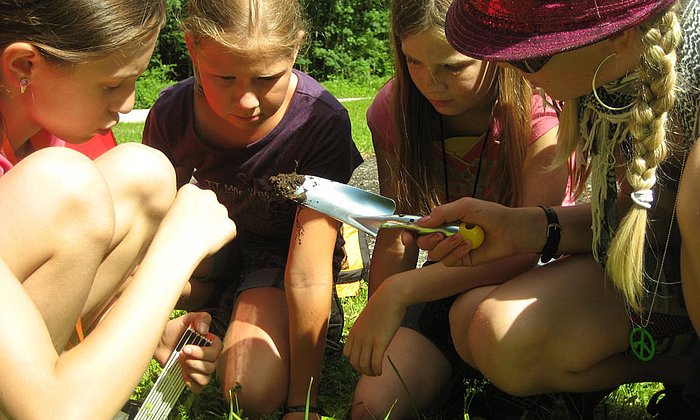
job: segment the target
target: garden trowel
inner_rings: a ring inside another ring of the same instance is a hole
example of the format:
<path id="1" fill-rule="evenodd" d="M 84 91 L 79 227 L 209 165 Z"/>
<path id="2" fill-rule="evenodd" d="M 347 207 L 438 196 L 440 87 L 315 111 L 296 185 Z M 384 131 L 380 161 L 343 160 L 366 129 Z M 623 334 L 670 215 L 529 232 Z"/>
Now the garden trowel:
<path id="1" fill-rule="evenodd" d="M 439 232 L 447 236 L 459 233 L 466 239 L 470 240 L 475 248 L 483 242 L 483 232 L 479 226 L 469 226 L 463 223 L 448 224 L 433 228 L 426 228 L 416 224 L 420 216 L 394 214 L 396 207 L 394 200 L 356 187 L 315 176 L 292 174 L 274 176 L 272 180 L 282 195 L 299 203 L 374 236 L 383 228 L 394 228 L 411 230 L 421 234 Z"/>

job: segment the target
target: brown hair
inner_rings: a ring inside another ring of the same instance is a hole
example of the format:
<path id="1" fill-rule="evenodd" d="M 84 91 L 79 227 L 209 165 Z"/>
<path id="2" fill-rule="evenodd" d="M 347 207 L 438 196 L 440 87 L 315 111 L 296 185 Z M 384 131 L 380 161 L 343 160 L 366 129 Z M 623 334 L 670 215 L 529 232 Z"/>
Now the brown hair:
<path id="1" fill-rule="evenodd" d="M 431 163 L 432 145 L 439 140 L 442 133 L 434 127 L 440 116 L 414 84 L 409 73 L 406 58 L 401 49 L 401 39 L 427 31 L 436 31 L 444 37 L 445 16 L 452 0 L 394 0 L 392 6 L 392 41 L 395 60 L 395 78 L 393 88 L 394 117 L 398 137 L 397 150 L 399 158 L 399 165 L 393 181 L 400 211 L 425 214 L 440 203 L 438 192 L 444 189 L 440 168 Z M 525 144 L 531 130 L 531 111 L 530 107 L 532 91 L 528 83 L 512 69 L 498 69 L 495 87 L 497 91 L 497 101 L 493 117 L 499 121 L 501 128 L 501 153 L 503 158 L 497 161 L 495 171 L 498 202 L 508 205 L 519 205 L 522 201 L 523 179 L 522 174 L 525 155 Z"/>
<path id="2" fill-rule="evenodd" d="M 145 40 L 164 24 L 166 17 L 166 6 L 164 0 L 38 0 L 32 1 L 0 0 L 0 50 L 4 50 L 10 43 L 21 41 L 28 42 L 36 46 L 45 57 L 58 63 L 78 64 L 108 56 L 118 51 L 133 46 L 135 41 Z"/>
<path id="3" fill-rule="evenodd" d="M 297 0 L 188 0 L 188 15 L 183 22 L 183 28 L 194 35 L 195 40 L 201 37 L 205 37 L 234 50 L 249 51 L 258 48 L 270 55 L 292 55 L 302 46 L 307 34 L 306 23 L 302 7 Z"/>
<path id="4" fill-rule="evenodd" d="M 24 0 L 0 0 L 0 52 L 15 42 L 28 42 L 35 46 L 43 57 L 57 65 L 74 65 L 104 58 L 117 52 L 133 48 L 135 42 L 145 41 L 161 28 L 167 16 L 165 0 Z M 4 118 L 0 114 L 0 132 L 4 131 L 5 123 Z"/>

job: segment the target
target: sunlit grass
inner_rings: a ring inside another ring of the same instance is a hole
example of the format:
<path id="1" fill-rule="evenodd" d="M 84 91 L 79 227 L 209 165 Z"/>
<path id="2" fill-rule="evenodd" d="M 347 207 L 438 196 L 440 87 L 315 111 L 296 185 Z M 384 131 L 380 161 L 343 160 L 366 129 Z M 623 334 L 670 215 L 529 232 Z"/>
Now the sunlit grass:
<path id="1" fill-rule="evenodd" d="M 351 123 L 352 135 L 354 141 L 357 148 L 364 156 L 369 155 L 374 155 L 374 151 L 372 143 L 370 131 L 366 123 L 366 113 L 367 109 L 371 103 L 372 99 L 359 99 L 361 100 L 348 101 L 342 103 L 348 111 Z"/>
<path id="2" fill-rule="evenodd" d="M 144 124 L 140 122 L 119 122 L 112 130 L 116 139 L 119 144 L 129 142 L 142 142 L 142 135 Z"/>
<path id="3" fill-rule="evenodd" d="M 376 93 L 384 84 L 386 80 L 383 78 L 375 78 L 369 82 L 361 85 L 351 81 L 345 80 L 336 80 L 321 82 L 321 84 L 335 96 L 338 98 L 366 98 L 373 97 Z"/>

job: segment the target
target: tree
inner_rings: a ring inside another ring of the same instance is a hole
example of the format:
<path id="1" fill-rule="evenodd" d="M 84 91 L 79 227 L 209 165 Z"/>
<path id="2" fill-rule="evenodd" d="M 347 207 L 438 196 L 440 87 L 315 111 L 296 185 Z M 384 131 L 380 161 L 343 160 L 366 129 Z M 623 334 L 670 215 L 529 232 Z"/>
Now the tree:
<path id="1" fill-rule="evenodd" d="M 321 81 L 336 79 L 351 79 L 357 82 L 362 82 L 371 78 L 389 76 L 393 70 L 388 36 L 390 23 L 390 8 L 387 0 L 300 0 L 306 12 L 310 27 L 308 48 L 302 51 L 297 61 L 297 67 Z M 159 41 L 153 56 L 152 67 L 164 65 L 174 80 L 182 80 L 192 75 L 192 70 L 182 31 L 180 25 L 180 18 L 185 15 L 187 0 L 167 0 L 169 18 L 160 35 Z"/>
<path id="2" fill-rule="evenodd" d="M 388 35 L 390 26 L 390 8 L 387 0 L 300 0 L 308 15 L 310 30 L 310 47 L 297 61 L 301 69 L 320 80 L 326 80 L 340 78 L 362 81 L 372 77 L 389 75 L 393 70 L 392 60 Z"/>

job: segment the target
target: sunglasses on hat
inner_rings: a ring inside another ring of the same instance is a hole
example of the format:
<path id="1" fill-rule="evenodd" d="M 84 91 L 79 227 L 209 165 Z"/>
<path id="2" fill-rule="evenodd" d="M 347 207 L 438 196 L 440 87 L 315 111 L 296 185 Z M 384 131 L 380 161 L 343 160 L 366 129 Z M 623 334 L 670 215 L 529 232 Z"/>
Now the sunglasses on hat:
<path id="1" fill-rule="evenodd" d="M 537 58 L 513 61 L 507 61 L 507 63 L 516 68 L 527 74 L 534 73 L 538 72 L 553 56 L 541 57 Z"/>

